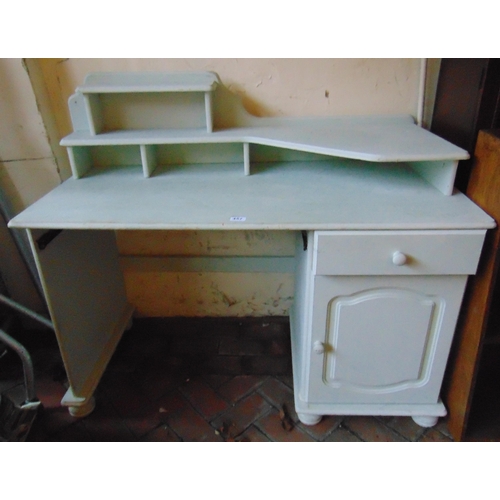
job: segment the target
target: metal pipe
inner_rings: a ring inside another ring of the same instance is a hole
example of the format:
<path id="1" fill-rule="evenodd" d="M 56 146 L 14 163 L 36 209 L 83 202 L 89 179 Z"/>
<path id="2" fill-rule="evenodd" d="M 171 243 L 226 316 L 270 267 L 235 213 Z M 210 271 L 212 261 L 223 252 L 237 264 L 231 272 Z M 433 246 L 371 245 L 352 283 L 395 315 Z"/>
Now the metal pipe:
<path id="1" fill-rule="evenodd" d="M 1 329 L 0 330 L 0 341 L 2 342 L 16 352 L 21 359 L 23 366 L 26 395 L 26 399 L 25 403 L 36 401 L 34 370 L 30 355 L 23 345 L 18 342 Z"/>
<path id="2" fill-rule="evenodd" d="M 20 312 L 44 325 L 53 330 L 54 326 L 52 322 L 48 319 L 18 303 L 12 300 L 1 294 L 0 295 L 0 302 L 17 311 Z"/>

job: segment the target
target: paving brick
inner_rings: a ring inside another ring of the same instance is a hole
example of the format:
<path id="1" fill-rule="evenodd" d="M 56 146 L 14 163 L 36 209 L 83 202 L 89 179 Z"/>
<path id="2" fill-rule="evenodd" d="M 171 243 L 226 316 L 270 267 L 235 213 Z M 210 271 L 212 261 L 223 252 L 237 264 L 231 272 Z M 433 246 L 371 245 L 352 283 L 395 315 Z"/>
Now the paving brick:
<path id="1" fill-rule="evenodd" d="M 231 337 L 223 337 L 220 341 L 219 350 L 219 354 L 224 355 L 235 355 L 240 356 L 244 355 L 249 356 L 256 356 L 264 354 L 266 350 L 265 342 L 256 339 L 241 337 Z"/>
<path id="2" fill-rule="evenodd" d="M 260 431 L 256 427 L 252 425 L 242 434 L 236 439 L 239 442 L 271 442 L 271 440 Z"/>
<path id="3" fill-rule="evenodd" d="M 346 428 L 342 426 L 339 426 L 323 440 L 326 442 L 361 442 L 361 440 Z"/>
<path id="4" fill-rule="evenodd" d="M 208 374 L 231 375 L 239 375 L 244 373 L 242 365 L 242 357 L 238 356 L 220 355 L 210 357 L 206 360 L 201 368 L 204 373 Z"/>
<path id="5" fill-rule="evenodd" d="M 343 421 L 343 425 L 353 432 L 364 441 L 377 442 L 397 442 L 406 441 L 404 438 L 395 432 L 375 417 L 359 416 L 353 416 L 351 417 L 346 417 Z"/>
<path id="6" fill-rule="evenodd" d="M 179 385 L 181 378 L 178 374 L 169 373 L 164 370 L 155 373 L 151 373 L 146 377 L 140 379 L 139 383 L 144 394 L 149 400 L 154 402 L 171 390 Z"/>
<path id="7" fill-rule="evenodd" d="M 294 422 L 298 422 L 298 417 L 295 411 L 294 398 L 293 391 L 287 386 L 275 378 L 274 377 L 270 377 L 259 387 L 258 392 L 264 397 L 278 410 L 285 406 L 287 412 Z"/>
<path id="8" fill-rule="evenodd" d="M 293 383 L 290 364 L 288 319 L 274 318 L 221 318 L 157 319 L 150 321 L 136 320 L 132 330 L 125 334 L 96 392 L 97 406 L 93 413 L 83 419 L 75 419 L 59 403 L 67 388 L 65 375 L 55 341 L 37 341 L 31 345 L 24 342 L 34 361 L 38 395 L 44 404 L 37 416 L 27 440 L 32 442 L 55 441 L 225 441 L 262 442 L 271 440 L 288 441 L 304 439 L 328 442 L 373 441 L 449 442 L 453 441 L 443 418 L 431 429 L 420 428 L 410 417 L 344 417 L 339 425 L 336 417 L 327 417 L 315 426 L 307 426 L 295 421 L 294 431 L 286 432 L 281 426 L 278 410 L 283 403 L 292 418 L 296 418 L 292 403 Z M 20 396 L 24 394 L 18 357 L 12 356 L 16 365 L 6 372 L 6 357 L 2 358 L 0 365 L 1 388 L 17 387 Z M 224 339 L 226 352 L 247 349 L 245 355 L 217 355 L 211 360 L 203 350 L 188 352 L 189 342 L 211 349 Z M 482 429 L 475 441 L 495 441 L 491 429 Z M 276 368 L 284 359 L 288 372 L 276 374 Z M 186 353 L 177 352 L 172 348 L 175 339 L 179 339 L 177 346 Z M 252 345 L 263 349 L 262 356 L 251 350 Z M 221 413 L 216 413 L 221 400 L 225 406 Z M 202 388 L 200 400 L 195 395 Z"/>
<path id="9" fill-rule="evenodd" d="M 379 417 L 379 420 L 389 427 L 394 430 L 405 438 L 410 441 L 416 441 L 421 437 L 425 430 L 424 428 L 415 423 L 411 417 L 401 417 Z"/>
<path id="10" fill-rule="evenodd" d="M 196 410 L 200 412 L 205 419 L 211 419 L 229 407 L 228 403 L 223 399 L 209 386 L 199 378 L 195 378 L 185 382 L 181 385 L 179 389 L 182 393 L 190 402 Z"/>
<path id="11" fill-rule="evenodd" d="M 147 355 L 155 355 L 160 352 L 167 352 L 171 349 L 171 345 L 173 336 L 164 331 L 154 331 L 154 328 L 148 328 L 148 323 L 145 318 L 140 320 L 136 319 L 132 329 L 124 333 L 116 351 L 117 355 L 126 354 L 130 354 L 138 356 Z"/>
<path id="12" fill-rule="evenodd" d="M 186 399 L 182 395 L 177 389 L 170 392 L 161 398 L 156 402 L 156 407 L 162 421 L 166 421 L 168 417 L 176 413 L 184 411 L 189 405 Z"/>
<path id="13" fill-rule="evenodd" d="M 89 442 L 94 441 L 92 437 L 85 427 L 83 422 L 79 421 L 63 429 L 59 432 L 51 436 L 50 437 L 50 441 L 69 442 Z"/>
<path id="14" fill-rule="evenodd" d="M 165 425 L 161 425 L 144 436 L 140 441 L 149 442 L 179 442 L 180 440 L 178 436 Z"/>
<path id="15" fill-rule="evenodd" d="M 66 427 L 78 421 L 78 419 L 70 415 L 68 408 L 60 406 L 59 407 L 47 408 L 43 407 L 42 411 L 39 411 L 37 416 L 36 421 L 42 431 L 49 436 L 61 431 Z"/>
<path id="16" fill-rule="evenodd" d="M 307 434 L 311 435 L 314 439 L 318 441 L 322 441 L 335 429 L 340 425 L 343 419 L 343 416 L 323 416 L 319 423 L 311 426 L 305 425 L 301 423 L 299 425 Z"/>
<path id="17" fill-rule="evenodd" d="M 295 424 L 291 429 L 287 430 L 283 427 L 279 412 L 274 409 L 272 411 L 255 422 L 255 426 L 273 441 L 284 442 L 314 442 L 315 440 Z"/>
<path id="18" fill-rule="evenodd" d="M 231 380 L 232 380 L 233 376 L 229 375 L 208 374 L 204 374 L 203 376 L 203 380 L 214 389 L 217 389 L 227 382 Z"/>
<path id="19" fill-rule="evenodd" d="M 437 424 L 432 428 L 436 430 L 437 430 L 446 436 L 453 440 L 452 434 L 449 430 L 447 422 L 448 421 L 444 418 L 440 418 Z"/>
<path id="20" fill-rule="evenodd" d="M 132 373 L 137 372 L 142 362 L 143 358 L 136 353 L 117 353 L 115 352 L 106 369 L 106 373 Z"/>
<path id="21" fill-rule="evenodd" d="M 35 382 L 36 390 L 36 395 L 45 408 L 56 408 L 61 406 L 61 400 L 66 392 L 66 387 L 62 383 L 52 380 L 48 377 L 41 378 L 38 378 Z"/>
<path id="22" fill-rule="evenodd" d="M 294 385 L 293 384 L 293 378 L 292 373 L 288 374 L 282 375 L 277 375 L 276 378 L 293 390 Z"/>
<path id="23" fill-rule="evenodd" d="M 175 336 L 172 341 L 172 352 L 178 354 L 201 354 L 206 355 L 213 354 L 217 354 L 219 346 L 219 339 L 218 337 L 206 334 L 197 334 L 191 335 Z"/>
<path id="24" fill-rule="evenodd" d="M 235 403 L 259 387 L 266 378 L 249 375 L 240 375 L 232 378 L 218 388 L 218 393 L 230 403 Z"/>
<path id="25" fill-rule="evenodd" d="M 98 403 L 94 411 L 88 416 L 81 420 L 81 424 L 91 437 L 92 441 L 105 442 L 122 442 L 135 441 L 135 436 L 110 404 Z"/>
<path id="26" fill-rule="evenodd" d="M 287 356 L 286 357 L 266 356 L 246 356 L 242 358 L 242 366 L 245 373 L 257 375 L 286 375 L 291 373 L 292 367 L 291 358 Z"/>
<path id="27" fill-rule="evenodd" d="M 216 433 L 214 428 L 207 422 L 193 409 L 188 406 L 181 411 L 176 412 L 166 418 L 167 425 L 184 441 L 196 442 L 207 441 L 215 442 L 224 440 L 220 435 Z"/>
<path id="28" fill-rule="evenodd" d="M 417 441 L 422 442 L 453 442 L 453 440 L 449 437 L 445 435 L 437 430 L 433 428 L 426 431 L 425 431 L 421 438 Z"/>
<path id="29" fill-rule="evenodd" d="M 134 435 L 135 437 L 139 438 L 146 434 L 159 425 L 162 421 L 162 417 L 157 407 L 154 403 L 150 404 L 144 408 L 142 412 L 131 415 L 126 415 L 121 417 L 121 420 Z"/>
<path id="30" fill-rule="evenodd" d="M 255 421 L 271 409 L 271 405 L 259 394 L 254 393 L 239 402 L 227 411 L 222 414 L 211 422 L 212 426 L 217 429 L 221 429 L 225 428 L 230 430 L 230 436 L 235 437 L 243 432 Z"/>
<path id="31" fill-rule="evenodd" d="M 282 339 L 272 339 L 267 343 L 266 350 L 266 354 L 273 356 L 291 356 L 291 350 L 290 343 L 288 338 L 284 338 Z"/>
<path id="32" fill-rule="evenodd" d="M 110 393 L 110 400 L 118 413 L 123 418 L 138 417 L 143 416 L 145 411 L 151 406 L 151 402 L 143 391 L 136 386 L 125 385 L 117 387 L 114 392 Z"/>

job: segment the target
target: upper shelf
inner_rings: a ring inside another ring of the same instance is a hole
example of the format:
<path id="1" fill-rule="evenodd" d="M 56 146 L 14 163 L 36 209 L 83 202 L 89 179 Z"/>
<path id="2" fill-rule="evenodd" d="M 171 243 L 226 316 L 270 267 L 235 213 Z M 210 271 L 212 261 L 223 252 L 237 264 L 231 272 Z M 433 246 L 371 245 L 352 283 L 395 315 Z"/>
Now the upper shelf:
<path id="1" fill-rule="evenodd" d="M 146 128 L 157 126 L 153 121 L 150 125 L 148 121 L 165 111 L 179 121 L 174 126 L 185 128 L 205 126 L 207 132 L 211 132 L 213 127 L 212 94 L 218 84 L 218 75 L 210 72 L 196 72 L 192 73 L 92 73 L 86 76 L 83 86 L 77 87 L 75 94 L 70 97 L 69 104 L 74 130 L 85 130 L 93 136 L 110 129 L 141 128 L 141 124 L 145 123 Z M 179 94 L 172 99 L 170 94 Z"/>
<path id="2" fill-rule="evenodd" d="M 84 94 L 89 93 L 119 93 L 142 92 L 210 92 L 214 90 L 219 81 L 216 74 L 211 72 L 171 73 L 145 73 L 102 72 L 88 74 L 85 79 L 83 85 L 77 87 L 76 91 Z"/>

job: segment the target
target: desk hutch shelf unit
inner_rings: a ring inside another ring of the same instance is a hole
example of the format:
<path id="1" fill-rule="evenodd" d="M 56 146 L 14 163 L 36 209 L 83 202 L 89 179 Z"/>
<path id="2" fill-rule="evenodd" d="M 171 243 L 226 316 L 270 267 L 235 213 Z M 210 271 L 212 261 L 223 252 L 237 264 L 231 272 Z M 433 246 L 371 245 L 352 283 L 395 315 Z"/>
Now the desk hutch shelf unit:
<path id="1" fill-rule="evenodd" d="M 89 75 L 69 101 L 74 132 L 60 141 L 68 150 L 73 176 L 12 220 L 9 225 L 28 230 L 71 387 L 62 401 L 74 415 L 84 416 L 93 410 L 93 393 L 122 334 L 132 316 L 133 308 L 127 301 L 114 231 L 123 229 L 190 230 L 282 230 L 296 233 L 295 298 L 291 313 L 292 351 L 296 409 L 301 421 L 312 426 L 327 414 L 411 415 L 421 425 L 430 426 L 446 413 L 439 394 L 467 276 L 475 273 L 486 230 L 495 226 L 493 220 L 453 187 L 457 163 L 467 153 L 414 124 L 412 117 L 257 118 L 249 115 L 214 73 L 102 73 Z"/>

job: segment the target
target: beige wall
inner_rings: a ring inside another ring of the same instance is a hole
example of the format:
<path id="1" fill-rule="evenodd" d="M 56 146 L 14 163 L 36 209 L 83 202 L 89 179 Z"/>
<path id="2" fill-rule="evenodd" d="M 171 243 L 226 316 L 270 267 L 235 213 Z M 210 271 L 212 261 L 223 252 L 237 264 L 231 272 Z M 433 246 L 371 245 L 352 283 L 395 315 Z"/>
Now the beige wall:
<path id="1" fill-rule="evenodd" d="M 421 111 L 422 65 L 418 59 L 34 59 L 0 60 L 0 109 L 3 119 L 0 124 L 0 185 L 6 190 L 16 210 L 20 210 L 70 176 L 69 166 L 64 150 L 58 146 L 58 141 L 72 130 L 66 101 L 89 71 L 131 71 L 208 70 L 217 72 L 225 86 L 241 97 L 248 111 L 259 116 L 292 116 L 403 113 L 418 117 Z M 127 264 L 125 274 L 129 296 L 141 315 L 253 315 L 286 314 L 293 294 L 293 276 L 280 274 L 254 275 L 235 273 L 169 273 L 151 270 L 147 272 Z M 240 233 L 195 232 L 183 233 L 118 233 L 118 241 L 123 255 L 290 255 L 293 250 L 293 238 L 287 233 L 262 233 L 249 231 Z M 437 67 L 434 60 L 427 74 L 427 105 L 431 102 Z"/>

